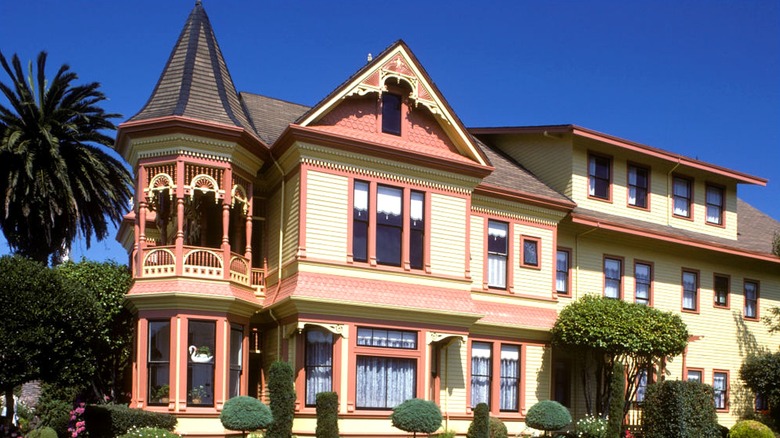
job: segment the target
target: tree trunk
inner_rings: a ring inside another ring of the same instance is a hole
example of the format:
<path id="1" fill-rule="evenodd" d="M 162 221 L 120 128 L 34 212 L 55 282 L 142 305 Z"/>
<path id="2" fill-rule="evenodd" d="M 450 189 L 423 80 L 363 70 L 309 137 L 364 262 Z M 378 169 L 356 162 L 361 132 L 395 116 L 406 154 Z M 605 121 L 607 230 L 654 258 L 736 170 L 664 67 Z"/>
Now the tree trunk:
<path id="1" fill-rule="evenodd" d="M 10 426 L 13 420 L 14 414 L 15 405 L 14 401 L 13 388 L 9 389 L 6 389 L 5 393 L 5 397 L 6 415 L 3 420 L 3 421 L 6 426 Z"/>

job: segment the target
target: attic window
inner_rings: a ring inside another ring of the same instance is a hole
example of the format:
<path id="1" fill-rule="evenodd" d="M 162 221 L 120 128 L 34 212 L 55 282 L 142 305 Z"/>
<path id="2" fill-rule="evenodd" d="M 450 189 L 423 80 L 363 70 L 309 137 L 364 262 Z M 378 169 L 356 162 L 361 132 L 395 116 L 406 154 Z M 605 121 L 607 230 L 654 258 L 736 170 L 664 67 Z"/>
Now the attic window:
<path id="1" fill-rule="evenodd" d="M 396 94 L 388 93 L 382 93 L 382 132 L 395 135 L 401 135 L 401 96 Z"/>

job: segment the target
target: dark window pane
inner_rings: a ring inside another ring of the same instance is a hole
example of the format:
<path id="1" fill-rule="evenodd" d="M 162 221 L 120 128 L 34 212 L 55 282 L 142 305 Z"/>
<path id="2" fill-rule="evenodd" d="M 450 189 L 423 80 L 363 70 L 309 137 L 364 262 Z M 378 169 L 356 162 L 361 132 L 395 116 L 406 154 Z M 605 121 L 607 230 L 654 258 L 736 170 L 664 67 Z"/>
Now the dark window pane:
<path id="1" fill-rule="evenodd" d="M 533 266 L 538 266 L 538 242 L 531 240 L 524 240 L 523 245 L 523 264 Z"/>
<path id="2" fill-rule="evenodd" d="M 398 135 L 401 135 L 401 96 L 389 93 L 382 93 L 382 132 Z"/>

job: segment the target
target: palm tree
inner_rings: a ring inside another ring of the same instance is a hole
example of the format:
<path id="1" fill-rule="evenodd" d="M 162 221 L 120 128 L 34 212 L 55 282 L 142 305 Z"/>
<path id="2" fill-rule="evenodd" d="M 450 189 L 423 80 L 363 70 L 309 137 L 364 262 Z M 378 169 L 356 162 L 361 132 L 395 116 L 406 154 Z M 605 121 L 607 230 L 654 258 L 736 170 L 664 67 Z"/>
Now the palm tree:
<path id="1" fill-rule="evenodd" d="M 117 129 L 110 120 L 120 115 L 107 113 L 96 104 L 106 99 L 96 82 L 83 85 L 73 85 L 78 76 L 66 64 L 61 67 L 49 84 L 45 76 L 46 52 L 41 52 L 37 59 L 37 74 L 33 76 L 32 61 L 25 76 L 17 54 L 9 63 L 0 52 L 0 63 L 11 80 L 10 86 L 0 81 L 0 88 L 8 103 L 8 107 L 0 103 L 0 224 L 4 236 L 13 251 L 45 263 L 53 256 L 55 260 L 69 251 L 72 243 L 80 233 L 89 249 L 92 233 L 99 241 L 108 236 L 108 221 L 116 225 L 121 221 L 132 193 L 132 178 L 123 163 L 106 152 L 105 148 L 113 146 L 113 139 L 101 131 Z"/>

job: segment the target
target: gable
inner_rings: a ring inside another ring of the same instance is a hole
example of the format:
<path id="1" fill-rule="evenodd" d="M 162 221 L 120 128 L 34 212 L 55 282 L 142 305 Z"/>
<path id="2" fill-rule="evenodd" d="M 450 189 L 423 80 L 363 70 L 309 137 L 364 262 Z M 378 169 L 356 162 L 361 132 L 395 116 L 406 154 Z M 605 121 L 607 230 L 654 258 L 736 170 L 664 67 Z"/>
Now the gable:
<path id="1" fill-rule="evenodd" d="M 358 72 L 301 118 L 297 124 L 304 127 L 310 127 L 356 138 L 422 153 L 443 156 L 458 161 L 489 167 L 489 162 L 435 87 L 405 44 L 399 41 Z M 384 93 L 401 95 L 406 111 L 402 118 L 403 128 L 401 136 L 383 133 L 381 123 L 377 118 L 381 116 L 381 100 Z"/>

